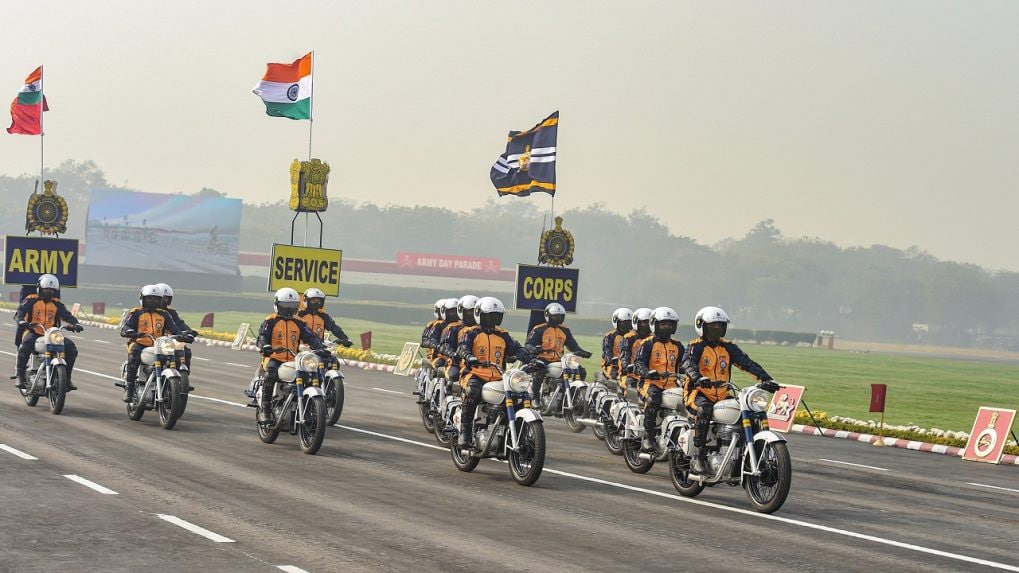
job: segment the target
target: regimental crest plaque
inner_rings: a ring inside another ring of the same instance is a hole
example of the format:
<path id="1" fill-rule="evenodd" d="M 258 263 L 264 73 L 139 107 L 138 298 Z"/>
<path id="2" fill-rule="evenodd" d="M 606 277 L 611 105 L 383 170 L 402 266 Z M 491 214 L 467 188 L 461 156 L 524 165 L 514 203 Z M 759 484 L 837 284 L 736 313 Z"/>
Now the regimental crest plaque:
<path id="1" fill-rule="evenodd" d="M 572 263 L 575 245 L 572 233 L 562 228 L 563 217 L 557 216 L 555 220 L 555 228 L 545 231 L 541 237 L 539 252 L 539 263 L 554 266 L 565 267 Z"/>
<path id="2" fill-rule="evenodd" d="M 291 179 L 291 193 L 289 205 L 292 210 L 299 212 L 325 212 L 328 206 L 327 191 L 328 176 L 330 171 L 330 166 L 319 159 L 312 159 L 308 161 L 300 161 L 295 159 L 290 167 Z"/>
<path id="3" fill-rule="evenodd" d="M 57 235 L 66 233 L 66 225 L 68 217 L 68 207 L 64 198 L 55 193 L 57 182 L 47 179 L 44 183 L 44 192 L 40 194 L 34 191 L 29 200 L 26 215 L 26 230 L 30 232 L 37 231 L 45 235 Z"/>

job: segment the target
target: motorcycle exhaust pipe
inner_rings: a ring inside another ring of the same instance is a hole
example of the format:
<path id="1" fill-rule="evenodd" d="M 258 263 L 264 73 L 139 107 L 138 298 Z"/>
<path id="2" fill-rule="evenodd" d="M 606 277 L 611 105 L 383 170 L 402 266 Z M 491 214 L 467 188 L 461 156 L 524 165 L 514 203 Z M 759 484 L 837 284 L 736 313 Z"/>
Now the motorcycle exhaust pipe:
<path id="1" fill-rule="evenodd" d="M 575 420 L 583 424 L 591 426 L 600 426 L 604 423 L 599 420 L 591 418 L 580 418 Z"/>
<path id="2" fill-rule="evenodd" d="M 655 456 L 647 452 L 642 452 L 638 454 L 638 458 L 644 460 L 651 460 L 655 459 Z"/>

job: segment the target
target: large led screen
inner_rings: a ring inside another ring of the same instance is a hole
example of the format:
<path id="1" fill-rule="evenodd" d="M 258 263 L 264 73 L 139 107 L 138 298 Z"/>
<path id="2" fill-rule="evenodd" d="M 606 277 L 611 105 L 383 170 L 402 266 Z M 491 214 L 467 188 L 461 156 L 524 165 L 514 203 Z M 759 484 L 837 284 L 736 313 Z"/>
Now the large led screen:
<path id="1" fill-rule="evenodd" d="M 105 189 L 93 189 L 88 210 L 84 264 L 89 265 L 218 274 L 236 274 L 242 203 L 240 199 L 186 195 L 161 194 Z"/>

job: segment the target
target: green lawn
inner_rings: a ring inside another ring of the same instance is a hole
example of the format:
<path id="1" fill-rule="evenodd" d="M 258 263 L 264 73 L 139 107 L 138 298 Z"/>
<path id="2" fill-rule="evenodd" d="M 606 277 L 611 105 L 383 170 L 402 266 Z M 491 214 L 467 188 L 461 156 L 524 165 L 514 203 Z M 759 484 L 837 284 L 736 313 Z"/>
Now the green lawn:
<path id="1" fill-rule="evenodd" d="M 868 413 L 871 383 L 887 383 L 886 423 L 895 425 L 914 424 L 922 427 L 969 432 L 978 407 L 984 405 L 1011 408 L 1019 408 L 1019 367 L 996 363 L 937 358 L 888 355 L 808 348 L 750 344 L 742 348 L 781 383 L 800 385 L 807 388 L 804 398 L 811 409 L 859 419 L 877 419 L 878 415 Z M 373 331 L 373 351 L 398 355 L 405 341 L 420 341 L 421 327 L 392 325 L 340 318 L 340 324 L 357 346 L 360 332 Z M 216 331 L 236 331 L 240 322 L 249 322 L 255 331 L 265 315 L 254 313 L 216 312 Z M 583 362 L 591 373 L 599 366 L 600 338 L 580 335 L 578 342 L 595 356 Z M 196 328 L 203 313 L 184 312 L 183 317 Z M 747 383 L 751 378 L 738 372 L 735 377 L 736 383 Z M 514 336 L 522 342 L 522 333 L 514 332 Z"/>

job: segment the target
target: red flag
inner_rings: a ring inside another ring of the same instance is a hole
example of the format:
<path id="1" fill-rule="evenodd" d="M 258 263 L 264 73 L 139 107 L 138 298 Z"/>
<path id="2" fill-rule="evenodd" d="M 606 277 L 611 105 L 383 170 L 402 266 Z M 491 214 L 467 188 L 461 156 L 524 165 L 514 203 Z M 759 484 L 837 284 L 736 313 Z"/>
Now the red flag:
<path id="1" fill-rule="evenodd" d="M 105 306 L 106 308 L 105 302 L 92 302 L 92 315 L 105 315 Z"/>
<path id="2" fill-rule="evenodd" d="M 11 134 L 42 135 L 42 112 L 49 110 L 47 102 L 42 92 L 43 83 L 42 74 L 42 65 L 27 77 L 24 85 L 10 105 L 10 110 L 12 118 L 12 124 L 6 131 Z"/>
<path id="3" fill-rule="evenodd" d="M 361 345 L 363 350 L 370 350 L 371 344 L 372 334 L 371 330 L 360 334 Z"/>
<path id="4" fill-rule="evenodd" d="M 886 384 L 871 384 L 871 389 L 872 391 L 869 412 L 884 412 L 887 386 Z"/>
<path id="5" fill-rule="evenodd" d="M 204 328 L 212 328 L 214 324 L 214 313 L 210 312 L 205 315 L 202 319 L 200 327 Z"/>

